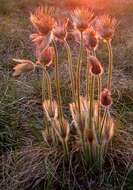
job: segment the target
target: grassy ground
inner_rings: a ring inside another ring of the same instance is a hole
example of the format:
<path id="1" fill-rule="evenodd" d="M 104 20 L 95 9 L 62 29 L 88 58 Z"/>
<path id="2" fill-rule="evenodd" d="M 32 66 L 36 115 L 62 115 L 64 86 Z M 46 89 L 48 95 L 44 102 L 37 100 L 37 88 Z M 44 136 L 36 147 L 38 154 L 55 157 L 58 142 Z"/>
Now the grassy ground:
<path id="1" fill-rule="evenodd" d="M 1 166 L 2 172 L 7 169 L 8 165 L 12 165 L 11 169 L 15 171 L 19 171 L 19 168 L 16 169 L 12 159 L 19 159 L 22 155 L 31 154 L 28 159 L 33 163 L 38 160 L 38 164 L 34 166 L 40 169 L 40 166 L 43 166 L 41 159 L 44 155 L 44 149 L 39 145 L 40 148 L 36 148 L 37 144 L 42 141 L 42 137 L 40 135 L 40 131 L 43 126 L 42 121 L 41 95 L 39 78 L 41 74 L 37 73 L 28 76 L 23 76 L 16 79 L 12 78 L 12 69 L 14 65 L 11 58 L 29 58 L 34 60 L 34 51 L 31 43 L 29 39 L 29 36 L 32 30 L 32 26 L 28 19 L 29 15 L 29 11 L 33 9 L 39 2 L 35 0 L 30 1 L 26 0 L 21 1 L 13 0 L 0 0 L 0 81 L 0 148 L 2 163 L 6 166 Z M 126 5 L 115 6 L 111 5 L 109 9 L 104 10 L 116 16 L 120 22 L 114 41 L 113 40 L 114 46 L 114 89 L 113 93 L 114 99 L 114 106 L 112 112 L 117 119 L 118 127 L 117 135 L 122 134 L 125 142 L 125 147 L 122 147 L 125 152 L 126 156 L 131 156 L 131 147 L 133 140 L 133 63 L 133 41 L 132 37 L 133 31 L 133 26 L 131 22 L 133 19 L 133 3 Z M 40 190 L 47 189 L 52 189 L 51 173 L 48 174 L 49 183 L 47 184 L 42 183 L 40 179 L 44 178 L 43 170 L 34 178 L 37 169 L 34 169 L 33 174 L 30 169 L 33 169 L 25 165 L 29 169 L 25 172 L 31 172 L 32 174 L 29 182 L 33 188 L 32 189 Z M 124 175 L 121 189 L 129 190 L 133 190 L 133 172 L 130 163 L 127 167 L 127 173 Z M 67 104 L 69 100 L 69 92 L 66 86 L 69 83 L 67 73 L 65 73 L 63 68 L 67 65 L 65 60 L 60 67 L 62 77 L 64 82 L 62 85 L 63 101 Z M 118 188 L 111 177 L 108 177 L 105 181 L 105 172 L 101 178 L 101 183 L 100 190 L 110 189 L 111 190 L 120 189 L 120 185 Z M 100 51 L 98 55 L 104 63 L 106 61 L 107 55 Z M 8 188 L 4 183 L 4 179 L 0 182 L 1 190 Z M 64 185 L 58 187 L 56 183 L 57 189 L 67 189 L 64 181 Z M 62 50 L 61 58 L 63 61 L 66 56 Z M 12 181 L 10 190 L 15 190 Z M 14 151 L 17 156 L 12 158 Z M 18 180 L 23 180 L 23 174 Z M 129 146 L 129 153 L 125 148 Z M 95 180 L 91 178 L 91 182 L 93 184 Z M 18 187 L 18 189 L 27 189 L 22 187 Z M 118 181 L 121 176 L 116 176 Z M 101 46 L 101 50 L 106 47 Z M 65 112 L 67 115 L 67 106 Z M 61 182 L 65 179 L 62 177 Z M 53 76 L 52 71 L 50 76 Z M 121 148 L 120 144 L 117 145 Z M 35 182 L 32 178 L 36 179 Z M 35 184 L 41 184 L 38 186 Z M 69 189 L 73 189 L 71 186 Z M 31 158 L 32 155 L 34 159 Z"/>

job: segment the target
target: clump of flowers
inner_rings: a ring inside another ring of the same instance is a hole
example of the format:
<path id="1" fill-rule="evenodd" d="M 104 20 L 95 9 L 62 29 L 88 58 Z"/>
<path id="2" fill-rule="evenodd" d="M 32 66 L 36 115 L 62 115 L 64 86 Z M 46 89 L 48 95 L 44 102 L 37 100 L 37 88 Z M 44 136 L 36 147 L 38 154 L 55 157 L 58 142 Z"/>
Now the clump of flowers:
<path id="1" fill-rule="evenodd" d="M 96 27 L 93 27 L 93 19 L 95 18 L 94 13 L 84 8 L 80 9 L 74 9 L 69 15 L 64 18 L 58 18 L 53 15 L 53 11 L 48 7 L 42 8 L 43 7 L 37 9 L 35 13 L 32 13 L 30 19 L 33 25 L 36 29 L 36 33 L 32 34 L 31 38 L 36 48 L 36 61 L 34 62 L 27 60 L 14 59 L 14 61 L 20 63 L 14 67 L 14 77 L 31 71 L 35 71 L 36 67 L 42 69 L 42 99 L 43 109 L 46 119 L 51 124 L 47 126 L 43 132 L 44 139 L 46 139 L 48 133 L 51 138 L 51 146 L 58 146 L 62 145 L 65 156 L 69 159 L 69 155 L 72 149 L 73 144 L 79 146 L 80 143 L 80 151 L 79 151 L 84 158 L 86 164 L 90 166 L 97 164 L 102 167 L 108 148 L 110 142 L 114 134 L 115 126 L 114 120 L 110 113 L 111 106 L 113 101 L 111 96 L 112 86 L 112 76 L 113 54 L 111 44 L 117 23 L 115 19 L 105 15 L 98 18 L 96 23 Z M 71 96 L 72 101 L 69 106 L 72 119 L 71 124 L 64 116 L 60 86 L 59 59 L 59 50 L 57 47 L 57 43 L 61 43 L 66 49 L 68 60 L 68 68 L 71 84 Z M 98 45 L 100 40 L 106 42 L 109 52 L 108 79 L 106 86 L 103 90 L 102 78 L 104 77 L 104 68 L 102 63 L 96 55 L 96 51 L 98 50 Z M 80 44 L 79 55 L 76 67 L 76 71 L 73 70 L 73 66 L 72 51 L 67 40 L 68 29 L 71 22 L 72 32 L 78 34 L 78 41 Z M 86 94 L 83 98 L 80 91 L 81 79 L 80 75 L 81 71 L 83 56 L 83 51 L 86 51 L 87 58 L 86 73 Z M 55 82 L 57 99 L 55 100 L 52 90 L 52 80 L 48 71 L 50 64 L 53 64 L 53 69 L 55 72 Z M 71 125 L 73 125 L 75 133 L 71 134 Z M 47 97 L 45 94 L 45 88 L 47 88 Z M 70 138 L 74 134 L 76 138 Z M 44 81 L 46 81 L 47 86 L 44 85 Z M 75 143 L 71 143 L 71 141 L 75 141 Z"/>

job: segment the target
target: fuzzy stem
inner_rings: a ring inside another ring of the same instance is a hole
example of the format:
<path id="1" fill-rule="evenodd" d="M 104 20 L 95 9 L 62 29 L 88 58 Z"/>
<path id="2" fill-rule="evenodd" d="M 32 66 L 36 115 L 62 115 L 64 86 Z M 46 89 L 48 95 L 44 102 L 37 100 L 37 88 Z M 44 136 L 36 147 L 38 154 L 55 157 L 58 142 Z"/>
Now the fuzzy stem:
<path id="1" fill-rule="evenodd" d="M 108 74 L 108 89 L 111 90 L 112 86 L 112 77 L 113 63 L 113 54 L 112 50 L 111 41 L 107 41 L 107 45 L 109 54 L 109 61 Z"/>
<path id="2" fill-rule="evenodd" d="M 91 83 L 90 94 L 90 98 L 89 107 L 90 105 L 89 110 L 90 110 L 89 113 L 89 127 L 92 128 L 92 124 L 93 114 L 93 105 L 94 93 L 95 79 L 95 77 L 93 76 L 91 76 Z"/>
<path id="3" fill-rule="evenodd" d="M 107 108 L 105 108 L 103 116 L 101 123 L 100 133 L 100 137 L 101 137 L 104 126 L 104 125 L 106 121 L 108 112 Z"/>
<path id="4" fill-rule="evenodd" d="M 65 44 L 67 52 L 68 58 L 69 67 L 69 71 L 71 82 L 72 95 L 73 103 L 76 99 L 75 90 L 75 84 L 73 71 L 72 64 L 72 56 L 70 47 L 66 40 L 65 39 Z"/>
<path id="5" fill-rule="evenodd" d="M 87 51 L 87 69 L 86 76 L 87 80 L 86 87 L 87 101 L 88 103 L 90 95 L 90 91 L 89 86 L 90 88 L 90 82 L 89 69 L 88 57 L 90 56 L 90 52 Z"/>
<path id="6" fill-rule="evenodd" d="M 61 99 L 60 84 L 59 75 L 58 60 L 58 52 L 56 44 L 54 40 L 53 39 L 53 44 L 55 51 L 55 72 L 56 86 L 57 96 L 58 104 L 59 118 L 61 128 L 62 130 L 63 124 L 63 118 L 62 103 Z"/>
<path id="7" fill-rule="evenodd" d="M 52 104 L 52 93 L 51 80 L 49 75 L 46 69 L 46 67 L 43 67 L 43 70 L 45 74 L 47 82 L 48 90 L 48 98 L 50 101 L 51 106 Z"/>
<path id="8" fill-rule="evenodd" d="M 100 107 L 100 100 L 101 86 L 101 76 L 98 76 L 97 80 L 98 78 L 98 114 L 97 125 L 99 131 L 100 121 L 100 110 L 101 112 Z"/>
<path id="9" fill-rule="evenodd" d="M 79 114 L 79 119 L 81 122 L 81 112 L 80 97 L 80 79 L 81 65 L 82 61 L 83 47 L 83 34 L 81 31 L 81 36 L 80 47 L 80 51 L 78 61 L 77 67 L 76 82 L 77 97 L 77 100 Z"/>
<path id="10" fill-rule="evenodd" d="M 44 101 L 45 97 L 45 86 L 47 85 L 44 85 L 48 82 L 46 81 L 45 80 L 45 71 L 43 69 L 42 74 L 42 103 Z"/>

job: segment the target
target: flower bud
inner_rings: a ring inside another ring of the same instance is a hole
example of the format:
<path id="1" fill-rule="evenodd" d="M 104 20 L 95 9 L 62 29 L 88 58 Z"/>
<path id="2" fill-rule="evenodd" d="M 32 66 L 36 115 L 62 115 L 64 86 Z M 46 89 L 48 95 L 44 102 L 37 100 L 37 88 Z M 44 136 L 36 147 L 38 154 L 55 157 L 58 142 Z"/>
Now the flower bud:
<path id="1" fill-rule="evenodd" d="M 107 107 L 111 106 L 112 102 L 112 99 L 110 91 L 106 88 L 102 91 L 100 99 L 101 103 L 102 106 Z"/>
<path id="2" fill-rule="evenodd" d="M 103 68 L 100 62 L 96 57 L 92 56 L 91 55 L 89 59 L 89 63 L 90 65 L 89 70 L 91 74 L 96 76 L 99 75 L 103 74 Z"/>
<path id="3" fill-rule="evenodd" d="M 14 76 L 18 76 L 24 73 L 28 73 L 29 72 L 34 71 L 35 67 L 34 63 L 32 61 L 28 60 L 14 59 L 12 60 L 21 64 L 16 65 L 13 69 L 14 70 L 13 75 Z"/>

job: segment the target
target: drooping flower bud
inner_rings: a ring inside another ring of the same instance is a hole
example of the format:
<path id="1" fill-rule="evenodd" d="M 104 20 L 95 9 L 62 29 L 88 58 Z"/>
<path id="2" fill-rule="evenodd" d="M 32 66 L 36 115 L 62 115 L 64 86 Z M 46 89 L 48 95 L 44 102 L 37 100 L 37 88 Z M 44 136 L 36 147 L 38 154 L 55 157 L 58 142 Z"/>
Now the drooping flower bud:
<path id="1" fill-rule="evenodd" d="M 105 107 L 110 107 L 112 104 L 112 99 L 110 91 L 106 88 L 102 91 L 101 95 L 100 100 L 102 106 Z"/>
<path id="2" fill-rule="evenodd" d="M 24 73 L 28 73 L 29 72 L 34 71 L 35 67 L 35 66 L 33 62 L 29 60 L 18 59 L 14 59 L 12 60 L 18 63 L 21 63 L 19 64 L 18 64 L 13 68 L 14 72 L 13 71 L 13 76 L 18 76 Z"/>
<path id="3" fill-rule="evenodd" d="M 89 63 L 90 65 L 89 70 L 92 75 L 97 76 L 103 74 L 103 68 L 100 62 L 96 57 L 92 56 L 90 56 L 89 59 Z"/>

